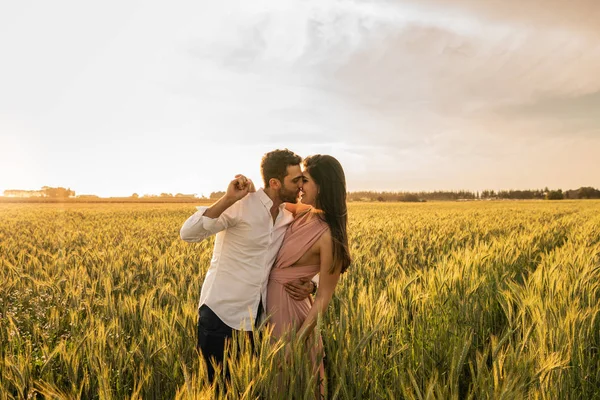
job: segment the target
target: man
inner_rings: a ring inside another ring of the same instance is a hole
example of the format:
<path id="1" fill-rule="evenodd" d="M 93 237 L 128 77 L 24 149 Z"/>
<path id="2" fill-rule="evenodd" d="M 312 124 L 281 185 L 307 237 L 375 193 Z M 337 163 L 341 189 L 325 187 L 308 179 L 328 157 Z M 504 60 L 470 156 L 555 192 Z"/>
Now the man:
<path id="1" fill-rule="evenodd" d="M 232 336 L 233 330 L 252 331 L 252 327 L 259 321 L 263 307 L 266 303 L 266 289 L 270 271 L 282 242 L 287 227 L 293 220 L 292 214 L 284 208 L 284 202 L 296 203 L 303 184 L 303 175 L 300 167 L 301 157 L 286 149 L 273 151 L 264 155 L 261 164 L 261 172 L 265 187 L 255 192 L 253 182 L 240 175 L 230 182 L 225 195 L 210 207 L 197 207 L 198 211 L 185 221 L 180 231 L 181 238 L 187 242 L 199 242 L 216 233 L 212 260 L 202 287 L 199 305 L 198 345 L 206 362 L 209 380 L 214 381 L 214 370 L 211 359 L 217 364 L 222 364 L 225 341 Z M 296 300 L 306 298 L 314 289 L 314 283 L 299 280 L 286 287 Z"/>

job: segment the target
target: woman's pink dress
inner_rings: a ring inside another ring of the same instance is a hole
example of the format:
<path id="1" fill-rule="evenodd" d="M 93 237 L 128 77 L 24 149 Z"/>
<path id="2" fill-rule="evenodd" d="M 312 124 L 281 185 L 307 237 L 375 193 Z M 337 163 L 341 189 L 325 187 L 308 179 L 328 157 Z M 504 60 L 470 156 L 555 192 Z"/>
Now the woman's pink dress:
<path id="1" fill-rule="evenodd" d="M 283 285 L 288 282 L 300 278 L 310 279 L 320 272 L 320 264 L 302 265 L 296 264 L 300 259 L 318 240 L 328 228 L 327 224 L 309 210 L 302 214 L 298 215 L 288 228 L 274 265 L 270 273 L 267 291 L 267 302 L 266 311 L 273 329 L 272 336 L 277 339 L 283 336 L 291 329 L 298 330 L 305 320 L 312 306 L 312 300 L 310 296 L 302 301 L 297 301 L 291 298 Z M 311 352 L 313 363 L 321 362 L 315 366 L 323 377 L 322 348 L 322 343 L 319 337 Z"/>

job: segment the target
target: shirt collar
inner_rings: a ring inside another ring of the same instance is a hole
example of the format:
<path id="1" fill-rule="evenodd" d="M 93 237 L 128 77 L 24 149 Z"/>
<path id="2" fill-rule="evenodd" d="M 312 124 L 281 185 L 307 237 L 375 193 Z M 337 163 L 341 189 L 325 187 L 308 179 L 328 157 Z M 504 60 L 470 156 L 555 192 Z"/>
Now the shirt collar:
<path id="1" fill-rule="evenodd" d="M 256 192 L 261 201 L 266 208 L 269 209 L 273 206 L 273 202 L 269 196 L 265 193 L 263 188 L 259 188 Z M 285 208 L 285 203 L 281 203 L 279 207 L 280 211 L 281 210 Z"/>
<path id="2" fill-rule="evenodd" d="M 264 206 L 270 209 L 271 206 L 272 208 L 273 202 L 267 194 L 265 193 L 263 188 L 259 188 L 261 189 L 257 190 L 257 194 Z"/>

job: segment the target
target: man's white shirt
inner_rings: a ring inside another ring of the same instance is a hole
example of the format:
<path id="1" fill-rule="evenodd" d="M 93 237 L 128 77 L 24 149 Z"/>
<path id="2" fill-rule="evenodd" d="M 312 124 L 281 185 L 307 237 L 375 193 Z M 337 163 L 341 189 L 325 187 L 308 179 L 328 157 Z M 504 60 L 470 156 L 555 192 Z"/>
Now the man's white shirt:
<path id="1" fill-rule="evenodd" d="M 293 215 L 281 205 L 274 224 L 270 211 L 273 203 L 262 188 L 254 193 L 250 193 L 235 203 L 215 219 L 203 216 L 208 207 L 197 207 L 198 211 L 185 221 L 180 231 L 181 238 L 187 242 L 199 242 L 216 233 L 216 236 L 211 264 L 207 272 L 201 291 L 199 307 L 205 304 L 212 309 L 221 320 L 233 329 L 252 330 L 260 301 L 266 306 L 266 290 L 270 271 L 282 243 L 287 227 L 293 220 Z"/>

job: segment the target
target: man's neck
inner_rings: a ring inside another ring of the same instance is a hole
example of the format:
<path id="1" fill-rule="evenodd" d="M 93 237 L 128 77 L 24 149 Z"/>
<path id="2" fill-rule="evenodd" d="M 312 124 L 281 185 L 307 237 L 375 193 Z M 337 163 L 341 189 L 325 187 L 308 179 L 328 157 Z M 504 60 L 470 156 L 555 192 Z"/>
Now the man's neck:
<path id="1" fill-rule="evenodd" d="M 278 193 L 274 191 L 274 190 L 270 188 L 265 188 L 267 189 L 264 189 L 265 194 L 272 200 L 273 204 L 270 210 L 272 216 L 274 221 L 276 219 L 279 212 L 279 208 L 282 203 L 283 203 L 280 198 Z"/>

